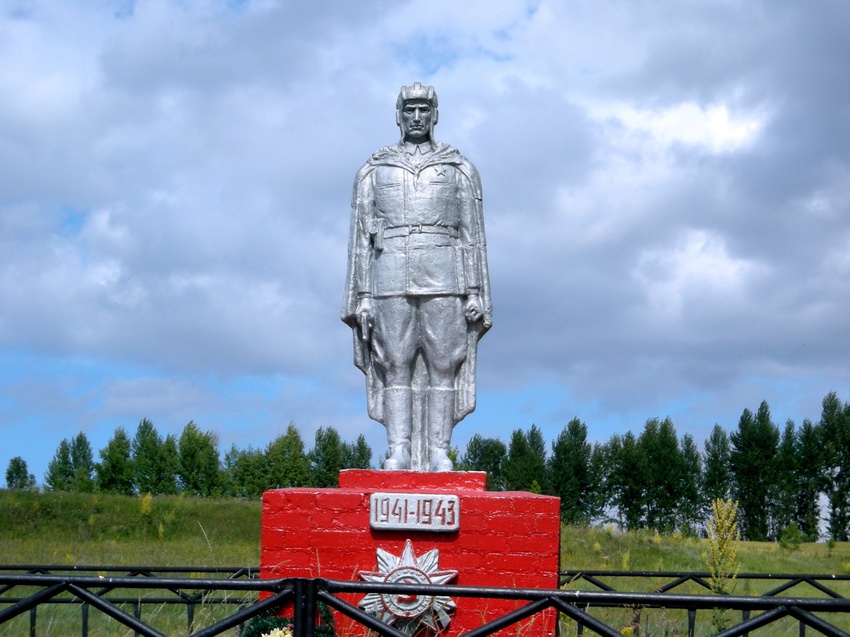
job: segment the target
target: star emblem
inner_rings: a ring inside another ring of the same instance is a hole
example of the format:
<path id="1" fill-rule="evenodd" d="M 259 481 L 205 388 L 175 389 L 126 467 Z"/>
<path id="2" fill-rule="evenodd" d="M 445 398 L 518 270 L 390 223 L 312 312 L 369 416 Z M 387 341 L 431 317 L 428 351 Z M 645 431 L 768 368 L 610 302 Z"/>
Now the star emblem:
<path id="1" fill-rule="evenodd" d="M 393 625 L 406 635 L 414 635 L 420 628 L 425 627 L 436 633 L 447 627 L 451 619 L 449 615 L 457 607 L 449 596 L 433 595 L 409 595 L 394 593 L 369 593 L 357 604 L 361 609 L 388 624 Z M 458 571 L 438 569 L 439 551 L 434 548 L 417 559 L 411 542 L 408 538 L 401 556 L 397 557 L 382 549 L 377 548 L 377 572 L 360 571 L 360 577 L 366 581 L 384 583 L 425 584 L 444 584 L 456 577 Z"/>

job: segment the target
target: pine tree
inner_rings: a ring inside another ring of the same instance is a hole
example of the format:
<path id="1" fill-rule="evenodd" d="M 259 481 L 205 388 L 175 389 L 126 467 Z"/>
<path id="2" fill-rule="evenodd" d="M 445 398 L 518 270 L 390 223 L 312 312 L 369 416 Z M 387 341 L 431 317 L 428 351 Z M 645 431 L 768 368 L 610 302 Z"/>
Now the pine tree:
<path id="1" fill-rule="evenodd" d="M 606 445 L 601 443 L 594 443 L 590 460 L 590 479 L 593 486 L 588 509 L 588 517 L 591 522 L 602 519 L 612 500 L 611 477 L 611 468 Z"/>
<path id="2" fill-rule="evenodd" d="M 343 453 L 342 468 L 349 469 L 371 469 L 372 450 L 366 441 L 365 436 L 361 433 L 357 438 L 355 443 L 343 443 Z"/>
<path id="3" fill-rule="evenodd" d="M 775 490 L 774 501 L 774 526 L 772 536 L 777 539 L 783 530 L 789 525 L 796 520 L 797 502 L 799 498 L 799 485 L 798 450 L 797 435 L 794 422 L 788 419 L 782 433 L 777 452 L 773 485 Z"/>
<path id="4" fill-rule="evenodd" d="M 661 421 L 654 418 L 647 421 L 644 429 L 637 441 L 637 465 L 643 484 L 643 496 L 645 507 L 645 525 L 658 532 L 672 532 L 680 502 L 684 470 L 677 437 L 672 421 L 668 417 Z"/>
<path id="5" fill-rule="evenodd" d="M 177 483 L 177 473 L 179 469 L 179 459 L 178 442 L 175 435 L 169 433 L 163 441 L 162 446 L 160 451 L 162 464 L 157 485 L 157 493 L 167 495 L 177 494 L 179 491 Z"/>
<path id="6" fill-rule="evenodd" d="M 105 447 L 99 451 L 100 461 L 95 467 L 97 489 L 101 492 L 128 495 L 133 495 L 133 469 L 131 457 L 131 441 L 123 427 L 118 427 Z"/>
<path id="7" fill-rule="evenodd" d="M 264 452 L 249 447 L 245 450 L 239 450 L 234 444 L 224 457 L 223 486 L 225 495 L 245 499 L 256 499 L 266 490 L 270 487 L 267 472 L 268 464 Z"/>
<path id="8" fill-rule="evenodd" d="M 510 491 L 517 490 L 540 492 L 545 488 L 546 478 L 546 459 L 545 444 L 540 429 L 533 424 L 527 433 L 518 428 L 512 434 L 508 449 L 507 456 L 503 464 L 503 472 L 506 489 Z"/>
<path id="9" fill-rule="evenodd" d="M 179 459 L 176 440 L 173 435 L 168 435 L 164 441 L 152 423 L 145 417 L 139 424 L 131 445 L 132 461 L 134 473 L 133 483 L 135 492 L 139 494 L 165 495 L 177 493 L 176 476 Z"/>
<path id="10" fill-rule="evenodd" d="M 81 432 L 72 439 L 70 447 L 71 461 L 73 469 L 74 475 L 71 486 L 72 491 L 84 493 L 91 493 L 95 491 L 93 453 L 89 442 L 84 432 Z"/>
<path id="11" fill-rule="evenodd" d="M 48 468 L 44 479 L 45 488 L 54 491 L 71 491 L 74 479 L 74 468 L 71 459 L 71 446 L 67 439 L 62 439 L 52 460 L 48 464 Z"/>
<path id="12" fill-rule="evenodd" d="M 501 440 L 492 438 L 486 438 L 477 433 L 470 438 L 465 451 L 459 462 L 459 469 L 469 471 L 486 471 L 486 488 L 491 491 L 504 490 L 505 486 L 503 475 L 503 467 L 507 454 L 507 448 Z"/>
<path id="13" fill-rule="evenodd" d="M 202 432 L 194 422 L 190 421 L 184 428 L 177 444 L 178 458 L 177 478 L 182 492 L 192 495 L 204 497 L 210 497 L 220 492 L 221 472 L 219 458 L 217 437 L 211 432 Z"/>
<path id="14" fill-rule="evenodd" d="M 796 520 L 804 541 L 809 542 L 818 541 L 820 514 L 819 497 L 824 481 L 823 473 L 824 457 L 822 438 L 820 428 L 812 424 L 809 419 L 805 419 L 798 434 L 797 457 L 797 475 L 798 497 L 796 505 Z"/>
<path id="15" fill-rule="evenodd" d="M 131 445 L 132 461 L 134 472 L 134 490 L 141 495 L 149 493 L 156 494 L 161 464 L 161 452 L 162 440 L 151 421 L 145 418 L 140 421 Z"/>
<path id="16" fill-rule="evenodd" d="M 11 459 L 6 471 L 6 484 L 8 489 L 30 490 L 36 488 L 36 480 L 34 475 L 28 472 L 27 464 L 22 457 L 16 456 Z"/>
<path id="17" fill-rule="evenodd" d="M 531 489 L 535 493 L 550 493 L 549 486 L 547 482 L 546 465 L 547 460 L 546 451 L 547 446 L 541 430 L 533 423 L 528 432 L 527 437 L 532 461 L 531 466 L 534 473 L 534 479 L 531 484 L 537 483 L 541 489 L 537 490 Z"/>
<path id="18" fill-rule="evenodd" d="M 285 433 L 279 436 L 268 445 L 265 452 L 265 456 L 268 467 L 269 488 L 283 488 L 307 486 L 310 481 L 310 467 L 304 451 L 304 445 L 299 432 L 294 423 L 290 422 Z"/>
<path id="19" fill-rule="evenodd" d="M 710 503 L 716 500 L 727 500 L 731 494 L 732 488 L 731 459 L 731 451 L 729 438 L 725 431 L 717 424 L 715 424 L 709 437 L 705 444 L 703 494 L 703 500 Z"/>
<path id="20" fill-rule="evenodd" d="M 703 482 L 702 459 L 697 446 L 691 434 L 685 434 L 681 441 L 680 455 L 684 471 L 682 480 L 679 506 L 678 525 L 680 531 L 688 535 L 696 535 L 699 525 L 705 517 L 707 504 L 703 497 Z"/>
<path id="21" fill-rule="evenodd" d="M 516 429 L 512 433 L 508 448 L 508 453 L 503 464 L 503 470 L 506 490 L 512 491 L 517 490 L 527 490 L 531 485 L 533 478 L 528 477 L 526 465 L 530 454 L 527 438 L 522 429 Z"/>
<path id="22" fill-rule="evenodd" d="M 762 401 L 755 418 L 749 410 L 745 409 L 739 421 L 738 430 L 731 435 L 732 448 L 731 457 L 731 465 L 735 483 L 735 492 L 739 505 L 739 514 L 743 537 L 751 541 L 765 541 L 771 539 L 771 524 L 773 509 L 773 488 L 772 483 L 775 477 L 777 447 L 779 440 L 779 429 L 771 422 L 769 407 L 766 401 Z"/>
<path id="23" fill-rule="evenodd" d="M 651 529 L 664 533 L 671 533 L 676 525 L 676 516 L 682 496 L 682 484 L 684 469 L 674 422 L 668 418 L 660 421 L 655 417 L 646 422 L 643 432 L 638 439 L 638 448 L 645 487 L 644 495 L 646 503 L 646 525 Z"/>
<path id="24" fill-rule="evenodd" d="M 642 457 L 638 449 L 637 439 L 630 430 L 624 436 L 614 435 L 608 443 L 607 456 L 610 469 L 609 488 L 611 503 L 615 508 L 619 525 L 629 530 L 634 530 L 645 526 L 646 490 Z"/>
<path id="25" fill-rule="evenodd" d="M 829 536 L 836 541 L 848 541 L 850 537 L 850 404 L 846 403 L 842 405 L 835 392 L 831 392 L 823 399 L 820 426 L 824 447 L 825 461 L 826 491 L 829 507 Z"/>
<path id="26" fill-rule="evenodd" d="M 591 446 L 587 441 L 587 426 L 577 418 L 573 418 L 564 428 L 552 445 L 552 454 L 547 462 L 548 482 L 551 494 L 560 497 L 561 521 L 571 524 L 589 523 L 592 508 L 593 492 L 590 469 Z"/>
<path id="27" fill-rule="evenodd" d="M 337 431 L 332 426 L 325 429 L 321 427 L 316 432 L 314 446 L 308 455 L 311 468 L 311 485 L 317 487 L 337 487 L 339 473 L 343 466 L 343 459 L 344 453 L 342 441 Z"/>

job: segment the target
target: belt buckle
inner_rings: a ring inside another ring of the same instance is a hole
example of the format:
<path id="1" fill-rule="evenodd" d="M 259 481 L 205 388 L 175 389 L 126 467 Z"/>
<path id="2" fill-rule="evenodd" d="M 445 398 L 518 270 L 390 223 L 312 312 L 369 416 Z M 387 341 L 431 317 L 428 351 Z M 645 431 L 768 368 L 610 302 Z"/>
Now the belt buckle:
<path id="1" fill-rule="evenodd" d="M 421 234 L 422 232 L 422 223 L 411 226 L 411 233 L 416 233 Z"/>

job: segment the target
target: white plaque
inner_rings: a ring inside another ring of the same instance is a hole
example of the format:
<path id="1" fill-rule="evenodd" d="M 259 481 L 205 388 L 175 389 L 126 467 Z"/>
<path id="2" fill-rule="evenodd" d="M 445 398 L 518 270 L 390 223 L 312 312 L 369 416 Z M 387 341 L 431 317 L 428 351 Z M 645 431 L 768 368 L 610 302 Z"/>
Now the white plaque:
<path id="1" fill-rule="evenodd" d="M 370 528 L 378 530 L 411 530 L 445 532 L 458 530 L 460 509 L 458 496 L 448 494 L 373 493 L 370 498 Z"/>

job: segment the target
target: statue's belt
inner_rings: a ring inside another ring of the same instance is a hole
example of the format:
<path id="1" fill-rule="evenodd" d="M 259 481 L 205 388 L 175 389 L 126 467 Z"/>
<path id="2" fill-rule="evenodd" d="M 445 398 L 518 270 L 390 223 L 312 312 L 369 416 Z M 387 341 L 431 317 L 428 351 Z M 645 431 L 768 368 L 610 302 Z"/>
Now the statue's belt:
<path id="1" fill-rule="evenodd" d="M 449 227 L 441 225 L 423 224 L 385 227 L 382 220 L 378 219 L 374 219 L 370 225 L 370 233 L 373 238 L 373 242 L 375 249 L 379 251 L 383 250 L 385 239 L 390 239 L 402 237 L 407 237 L 411 235 L 420 234 L 438 235 L 450 237 L 454 239 L 458 238 L 458 229 L 454 227 Z"/>
<path id="2" fill-rule="evenodd" d="M 421 224 L 417 225 L 409 225 L 384 228 L 383 237 L 386 239 L 407 236 L 414 234 L 432 234 L 448 236 L 455 238 L 458 236 L 457 228 L 438 225 L 429 225 Z"/>

